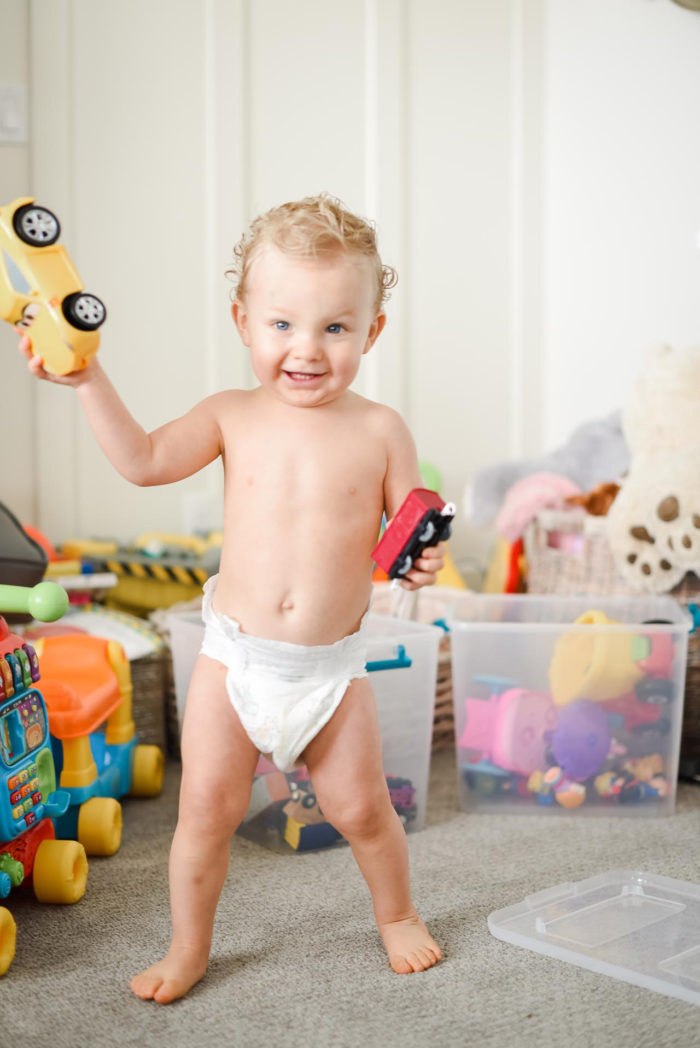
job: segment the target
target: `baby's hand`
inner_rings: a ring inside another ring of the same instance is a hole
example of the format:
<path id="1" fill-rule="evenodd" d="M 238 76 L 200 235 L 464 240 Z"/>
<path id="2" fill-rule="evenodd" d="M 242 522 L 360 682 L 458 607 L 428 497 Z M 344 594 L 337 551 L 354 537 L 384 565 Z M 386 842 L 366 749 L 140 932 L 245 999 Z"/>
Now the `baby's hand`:
<path id="1" fill-rule="evenodd" d="M 28 362 L 28 368 L 34 377 L 58 384 L 67 385 L 76 388 L 81 385 L 89 378 L 90 361 L 86 368 L 61 376 L 53 374 L 45 370 L 42 363 L 42 358 L 33 351 L 31 340 L 24 327 L 15 327 L 15 331 L 20 335 L 19 350 Z"/>
<path id="2" fill-rule="evenodd" d="M 435 546 L 425 548 L 420 558 L 416 559 L 412 568 L 404 577 L 401 582 L 401 588 L 412 591 L 427 585 L 435 584 L 438 574 L 446 564 L 444 560 L 445 546 L 443 542 Z"/>

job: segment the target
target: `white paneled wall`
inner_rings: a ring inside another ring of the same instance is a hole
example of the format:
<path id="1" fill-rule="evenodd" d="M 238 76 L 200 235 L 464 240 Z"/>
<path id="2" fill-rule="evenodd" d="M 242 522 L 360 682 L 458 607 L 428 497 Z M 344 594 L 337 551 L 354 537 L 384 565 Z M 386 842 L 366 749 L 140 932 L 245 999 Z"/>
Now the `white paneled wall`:
<path id="1" fill-rule="evenodd" d="M 0 486 L 0 500 L 23 520 L 34 520 L 36 514 L 34 459 L 34 392 L 22 359 L 17 352 L 17 340 L 10 327 L 0 322 L 0 356 L 2 360 L 0 371 L 0 439 L 5 457 L 6 467 Z M 0 0 L 0 81 L 27 86 L 29 65 L 27 8 L 23 0 Z M 25 193 L 29 180 L 29 149 L 26 141 L 0 144 L 0 206 Z M 6 46 L 5 41 L 11 41 L 11 47 Z"/>
<path id="2" fill-rule="evenodd" d="M 403 411 L 415 433 L 420 455 L 443 470 L 447 492 L 457 500 L 472 469 L 513 449 L 509 380 L 511 363 L 513 91 L 509 88 L 515 25 L 511 0 L 480 2 L 376 0 L 175 0 L 167 5 L 136 0 L 33 0 L 30 24 L 34 129 L 32 190 L 62 217 L 67 245 L 87 285 L 106 300 L 110 317 L 103 331 L 101 359 L 136 417 L 150 429 L 222 384 L 249 382 L 247 362 L 228 315 L 230 287 L 222 276 L 235 241 L 251 216 L 277 202 L 326 189 L 377 221 L 383 255 L 401 273 L 385 333 L 368 360 L 357 386 Z M 43 386 L 35 390 L 38 524 L 57 541 L 71 534 L 132 536 L 143 528 L 181 529 L 193 496 L 215 497 L 219 487 L 218 467 L 173 488 L 138 490 L 123 482 L 103 460 L 68 390 Z"/>
<path id="3" fill-rule="evenodd" d="M 667 0 L 549 0 L 546 114 L 546 242 L 547 270 L 545 393 L 548 412 L 545 440 L 556 445 L 570 432 L 572 422 L 591 416 L 590 404 L 600 415 L 620 405 L 639 370 L 644 349 L 660 340 L 679 346 L 700 345 L 700 128 L 700 15 Z"/>
<path id="4" fill-rule="evenodd" d="M 223 275 L 238 235 L 261 208 L 326 189 L 377 221 L 382 254 L 400 273 L 385 333 L 363 365 L 358 389 L 401 409 L 415 433 L 420 455 L 442 469 L 446 494 L 457 501 L 475 470 L 507 457 L 536 454 L 563 441 L 574 426 L 622 403 L 645 345 L 657 338 L 689 343 L 700 336 L 700 255 L 695 247 L 700 159 L 696 98 L 700 97 L 700 17 L 666 0 L 341 0 L 31 0 L 0 0 L 0 15 L 10 11 L 31 55 L 32 139 L 23 157 L 30 192 L 61 215 L 67 245 L 87 285 L 108 303 L 100 358 L 136 417 L 151 429 L 218 387 L 251 382 L 249 367 L 229 317 L 229 286 Z M 218 466 L 169 489 L 132 489 L 103 461 L 69 391 L 31 384 L 14 358 L 4 381 L 12 391 L 12 410 L 0 414 L 0 438 L 21 443 L 22 462 L 35 464 L 34 490 L 18 489 L 20 505 L 56 542 L 73 534 L 130 537 L 147 528 L 178 530 L 192 520 L 192 506 L 215 506 L 221 485 Z M 479 538 L 460 520 L 452 546 L 457 559 L 471 553 Z M 0 187 L 25 192 L 1 148 Z"/>

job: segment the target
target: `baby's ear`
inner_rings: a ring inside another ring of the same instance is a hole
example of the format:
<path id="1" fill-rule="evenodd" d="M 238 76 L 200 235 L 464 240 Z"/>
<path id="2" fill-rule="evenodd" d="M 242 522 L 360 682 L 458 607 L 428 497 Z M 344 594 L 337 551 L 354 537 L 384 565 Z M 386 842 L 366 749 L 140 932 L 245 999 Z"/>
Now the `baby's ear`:
<path id="1" fill-rule="evenodd" d="M 243 303 L 237 299 L 232 303 L 231 310 L 232 316 L 243 342 L 247 347 L 249 345 L 248 334 L 248 330 L 247 313 Z"/>
<path id="2" fill-rule="evenodd" d="M 367 353 L 376 341 L 385 326 L 386 320 L 386 314 L 383 312 L 379 312 L 376 316 L 370 328 L 365 346 L 362 353 Z"/>

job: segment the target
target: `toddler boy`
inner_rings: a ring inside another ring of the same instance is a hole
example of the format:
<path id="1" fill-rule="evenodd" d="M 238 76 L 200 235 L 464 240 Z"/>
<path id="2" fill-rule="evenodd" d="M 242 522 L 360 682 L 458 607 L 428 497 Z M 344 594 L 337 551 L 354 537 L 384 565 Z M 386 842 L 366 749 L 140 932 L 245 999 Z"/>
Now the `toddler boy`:
<path id="1" fill-rule="evenodd" d="M 411 901 L 406 836 L 390 800 L 382 766 L 381 743 L 373 696 L 366 670 L 364 623 L 371 591 L 372 555 L 384 511 L 390 520 L 411 488 L 421 486 L 414 443 L 400 415 L 349 390 L 362 360 L 385 326 L 383 303 L 397 276 L 379 259 L 373 227 L 324 194 L 275 208 L 256 219 L 235 249 L 233 317 L 259 383 L 253 390 L 229 390 L 209 396 L 184 415 L 149 434 L 132 418 L 95 357 L 83 371 L 59 378 L 44 371 L 26 333 L 19 344 L 35 376 L 73 387 L 102 450 L 122 476 L 138 485 L 168 484 L 191 475 L 221 455 L 224 467 L 224 535 L 219 574 L 204 586 L 205 637 L 190 683 L 181 738 L 182 772 L 178 821 L 170 856 L 172 939 L 167 955 L 130 982 L 135 995 L 165 1004 L 184 995 L 206 972 L 216 907 L 227 871 L 231 838 L 247 809 L 259 753 L 267 753 L 283 771 L 305 762 L 323 815 L 349 842 L 372 896 L 375 918 L 393 970 L 405 974 L 431 968 L 442 956 Z M 441 547 L 426 550 L 402 584 L 410 590 L 433 582 L 443 563 Z"/>

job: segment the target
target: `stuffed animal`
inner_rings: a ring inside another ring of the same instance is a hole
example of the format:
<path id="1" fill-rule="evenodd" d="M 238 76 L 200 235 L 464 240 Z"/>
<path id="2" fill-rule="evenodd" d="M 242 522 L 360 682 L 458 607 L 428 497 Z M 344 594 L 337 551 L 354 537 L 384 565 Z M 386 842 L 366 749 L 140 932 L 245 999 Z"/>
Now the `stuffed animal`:
<path id="1" fill-rule="evenodd" d="M 608 536 L 617 568 L 632 588 L 660 593 L 670 590 L 690 572 L 700 575 L 700 347 L 677 350 L 663 344 L 647 352 L 644 369 L 623 412 L 623 430 L 630 449 L 630 469 L 608 514 Z"/>
<path id="2" fill-rule="evenodd" d="M 576 497 L 580 495 L 578 487 L 566 477 L 558 474 L 539 472 L 518 480 L 508 491 L 494 523 L 494 530 L 512 544 L 522 536 L 528 523 L 544 508 L 560 509 L 564 506 L 569 497 Z"/>
<path id="3" fill-rule="evenodd" d="M 628 468 L 629 453 L 622 431 L 620 411 L 607 417 L 583 423 L 571 435 L 566 444 L 554 451 L 536 458 L 504 461 L 481 470 L 464 492 L 463 507 L 466 516 L 474 526 L 492 527 L 510 489 L 520 480 L 536 474 L 556 475 L 566 478 L 581 492 L 585 492 L 604 482 L 614 481 Z"/>

